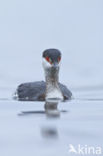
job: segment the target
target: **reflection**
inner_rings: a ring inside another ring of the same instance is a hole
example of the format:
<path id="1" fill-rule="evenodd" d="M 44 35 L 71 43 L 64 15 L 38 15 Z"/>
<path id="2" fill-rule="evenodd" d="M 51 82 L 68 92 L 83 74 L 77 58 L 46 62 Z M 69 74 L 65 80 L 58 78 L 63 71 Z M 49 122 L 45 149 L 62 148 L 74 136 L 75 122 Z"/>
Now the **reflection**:
<path id="1" fill-rule="evenodd" d="M 45 114 L 45 111 L 23 111 L 19 113 L 18 116 L 28 116 L 31 115 L 29 116 L 38 114 L 40 115 L 41 114 Z"/>
<path id="2" fill-rule="evenodd" d="M 56 100 L 48 100 L 50 101 L 46 101 L 44 106 L 45 110 L 45 115 L 46 113 L 47 118 L 54 118 L 52 119 L 56 118 L 59 118 L 60 116 L 60 111 L 58 110 L 58 106 L 57 108 L 59 102 Z M 41 129 L 41 132 L 42 136 L 46 139 L 57 139 L 58 137 L 58 131 L 56 127 L 49 122 L 47 126 L 46 124 L 45 128 L 44 125 Z"/>
<path id="3" fill-rule="evenodd" d="M 23 116 L 36 115 L 40 115 L 38 116 L 43 115 L 47 115 L 45 116 L 49 119 L 53 118 L 51 119 L 58 119 L 60 116 L 61 111 L 62 113 L 66 113 L 67 111 L 64 110 L 60 111 L 59 112 L 58 105 L 59 101 L 57 100 L 48 100 L 50 101 L 45 101 L 44 108 L 46 110 L 42 111 L 24 111 L 19 114 L 19 116 Z M 46 139 L 58 139 L 58 130 L 55 124 L 56 120 L 46 120 L 46 122 L 41 123 L 43 124 L 42 127 L 40 125 L 41 136 Z"/>
<path id="4" fill-rule="evenodd" d="M 59 101 L 55 100 L 48 100 L 50 101 L 45 101 L 44 108 L 45 110 L 31 111 L 23 111 L 18 114 L 20 116 L 24 116 L 39 115 L 46 115 L 48 117 L 54 117 L 52 118 L 56 117 L 60 117 L 60 113 L 65 113 L 69 112 L 65 110 L 60 110 L 62 111 L 58 110 L 58 106 L 57 108 Z"/>
<path id="5" fill-rule="evenodd" d="M 49 139 L 53 138 L 51 139 L 57 139 L 58 137 L 58 132 L 56 128 L 54 127 L 44 127 L 42 128 L 41 129 L 41 133 L 44 138 L 49 138 L 47 139 L 51 138 Z"/>
<path id="6" fill-rule="evenodd" d="M 57 107 L 58 105 L 58 101 L 54 100 L 56 101 L 52 100 L 49 100 L 51 101 L 46 101 L 45 105 L 44 106 L 46 115 L 48 116 L 46 117 L 60 117 L 60 112 Z"/>

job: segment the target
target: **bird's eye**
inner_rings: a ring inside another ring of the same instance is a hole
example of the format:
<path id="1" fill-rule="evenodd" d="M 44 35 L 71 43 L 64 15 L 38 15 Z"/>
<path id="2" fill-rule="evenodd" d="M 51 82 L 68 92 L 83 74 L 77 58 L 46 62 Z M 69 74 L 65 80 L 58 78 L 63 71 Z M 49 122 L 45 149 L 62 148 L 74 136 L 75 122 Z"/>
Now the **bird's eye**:
<path id="1" fill-rule="evenodd" d="M 44 58 L 49 62 L 49 57 Z"/>
<path id="2" fill-rule="evenodd" d="M 61 58 L 62 57 L 58 57 L 58 62 L 60 62 Z"/>
<path id="3" fill-rule="evenodd" d="M 50 57 L 49 59 L 48 55 L 45 59 L 51 64 L 52 64 L 52 61 Z"/>

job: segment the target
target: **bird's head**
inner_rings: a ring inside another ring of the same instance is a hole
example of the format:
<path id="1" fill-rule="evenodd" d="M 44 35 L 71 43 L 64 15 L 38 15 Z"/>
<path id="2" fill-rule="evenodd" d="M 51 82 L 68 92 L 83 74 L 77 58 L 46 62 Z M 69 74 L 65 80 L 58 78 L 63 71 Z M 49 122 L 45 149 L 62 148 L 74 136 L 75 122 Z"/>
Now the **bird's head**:
<path id="1" fill-rule="evenodd" d="M 45 71 L 50 70 L 50 69 L 56 71 L 57 70 L 58 71 L 60 66 L 61 58 L 61 52 L 57 49 L 48 49 L 44 51 L 43 54 L 43 66 Z"/>

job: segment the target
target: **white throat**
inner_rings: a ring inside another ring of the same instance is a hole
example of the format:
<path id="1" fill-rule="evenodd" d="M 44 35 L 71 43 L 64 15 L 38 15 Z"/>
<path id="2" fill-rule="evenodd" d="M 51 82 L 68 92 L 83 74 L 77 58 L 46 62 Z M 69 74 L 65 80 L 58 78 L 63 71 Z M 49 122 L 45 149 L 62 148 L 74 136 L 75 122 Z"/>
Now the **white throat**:
<path id="1" fill-rule="evenodd" d="M 43 65 L 45 73 L 46 87 L 46 100 L 53 99 L 58 99 L 63 100 L 63 96 L 59 86 L 59 66 L 58 64 L 58 69 L 56 70 L 57 69 L 52 69 L 52 65 L 48 62 L 44 59 L 46 58 L 43 58 Z"/>

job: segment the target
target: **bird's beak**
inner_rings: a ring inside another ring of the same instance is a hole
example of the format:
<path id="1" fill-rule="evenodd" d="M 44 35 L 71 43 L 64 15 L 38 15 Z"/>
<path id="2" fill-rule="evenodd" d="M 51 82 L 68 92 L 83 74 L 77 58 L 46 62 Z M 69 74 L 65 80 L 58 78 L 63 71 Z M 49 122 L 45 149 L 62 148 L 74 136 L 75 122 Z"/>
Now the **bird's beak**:
<path id="1" fill-rule="evenodd" d="M 52 68 L 56 70 L 59 68 L 57 67 L 59 67 L 57 62 L 56 62 L 52 64 Z"/>

